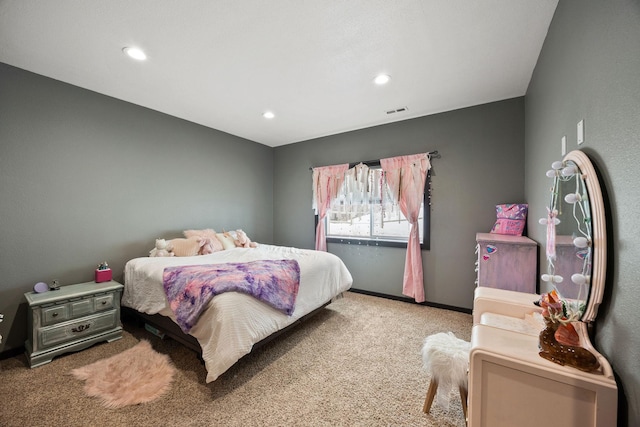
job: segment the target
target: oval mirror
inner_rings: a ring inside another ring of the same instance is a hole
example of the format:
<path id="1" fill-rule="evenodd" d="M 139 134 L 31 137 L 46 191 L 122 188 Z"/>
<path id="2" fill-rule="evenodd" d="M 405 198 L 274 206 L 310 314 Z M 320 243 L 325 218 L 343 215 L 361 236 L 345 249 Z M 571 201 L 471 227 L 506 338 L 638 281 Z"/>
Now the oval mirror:
<path id="1" fill-rule="evenodd" d="M 553 181 L 547 213 L 547 217 L 539 221 L 547 226 L 546 259 L 546 273 L 542 274 L 541 294 L 555 289 L 567 308 L 567 317 L 574 320 L 581 320 L 588 323 L 594 320 L 603 294 L 606 270 L 606 229 L 602 191 L 594 168 L 590 160 L 582 151 L 576 150 L 567 154 L 562 161 L 554 162 L 547 174 Z"/>

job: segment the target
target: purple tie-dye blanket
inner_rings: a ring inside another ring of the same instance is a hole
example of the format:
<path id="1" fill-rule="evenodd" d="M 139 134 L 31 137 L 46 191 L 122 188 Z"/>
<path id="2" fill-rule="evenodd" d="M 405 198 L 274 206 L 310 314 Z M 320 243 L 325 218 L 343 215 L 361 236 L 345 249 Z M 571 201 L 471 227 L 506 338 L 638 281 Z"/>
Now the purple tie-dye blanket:
<path id="1" fill-rule="evenodd" d="M 300 270 L 296 260 L 259 260 L 242 263 L 229 263 L 170 267 L 164 268 L 163 277 L 163 287 L 169 303 L 179 325 L 184 332 L 188 332 L 194 326 L 203 310 L 214 296 L 224 292 L 234 291 L 250 295 L 289 315 L 293 313 L 299 286 Z"/>

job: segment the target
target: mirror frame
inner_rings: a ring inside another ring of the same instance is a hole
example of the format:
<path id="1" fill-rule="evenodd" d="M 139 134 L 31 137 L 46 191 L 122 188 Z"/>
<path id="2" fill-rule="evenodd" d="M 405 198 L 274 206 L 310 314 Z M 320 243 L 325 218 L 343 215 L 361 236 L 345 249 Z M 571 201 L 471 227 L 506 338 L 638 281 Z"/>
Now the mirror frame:
<path id="1" fill-rule="evenodd" d="M 601 304 L 605 285 L 607 256 L 607 246 L 606 225 L 603 194 L 594 166 L 588 156 L 580 150 L 575 150 L 568 153 L 563 160 L 563 164 L 569 161 L 573 161 L 579 169 L 580 173 L 586 185 L 590 207 L 591 215 L 592 238 L 591 245 L 592 267 L 589 290 L 588 299 L 581 321 L 589 323 L 595 319 L 600 304 Z"/>

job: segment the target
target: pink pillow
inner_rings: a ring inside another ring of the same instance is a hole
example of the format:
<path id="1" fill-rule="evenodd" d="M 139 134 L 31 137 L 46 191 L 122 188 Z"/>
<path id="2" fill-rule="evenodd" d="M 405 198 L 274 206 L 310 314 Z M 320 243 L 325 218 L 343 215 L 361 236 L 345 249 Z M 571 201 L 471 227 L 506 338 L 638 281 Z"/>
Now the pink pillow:
<path id="1" fill-rule="evenodd" d="M 197 256 L 201 247 L 200 238 L 194 237 L 189 238 L 178 238 L 170 240 L 169 242 L 172 248 L 174 255 L 179 257 L 188 256 Z"/>
<path id="2" fill-rule="evenodd" d="M 216 238 L 216 234 L 215 230 L 211 229 L 204 229 L 202 230 L 185 230 L 183 233 L 186 238 L 192 238 L 192 237 L 209 239 L 208 240 L 210 243 L 210 247 L 211 253 L 224 250 L 222 243 Z M 204 247 L 200 247 L 199 254 L 203 254 Z"/>
<path id="3" fill-rule="evenodd" d="M 216 232 L 212 229 L 205 229 L 201 230 L 185 230 L 183 233 L 186 238 L 195 237 L 215 237 Z"/>

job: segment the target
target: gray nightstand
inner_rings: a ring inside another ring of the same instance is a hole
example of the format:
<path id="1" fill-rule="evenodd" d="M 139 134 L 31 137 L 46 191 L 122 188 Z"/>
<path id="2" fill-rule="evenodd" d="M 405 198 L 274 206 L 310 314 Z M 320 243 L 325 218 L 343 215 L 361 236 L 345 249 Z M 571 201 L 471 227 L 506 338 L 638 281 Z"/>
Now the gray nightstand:
<path id="1" fill-rule="evenodd" d="M 101 341 L 113 341 L 122 338 L 122 328 L 120 320 L 120 302 L 123 285 L 114 281 L 100 283 L 90 282 L 72 285 L 62 286 L 57 290 L 40 293 L 29 292 L 25 294 L 28 305 L 28 338 L 25 345 L 27 359 L 32 368 L 48 363 L 56 356 L 68 352 L 81 350 Z"/>

